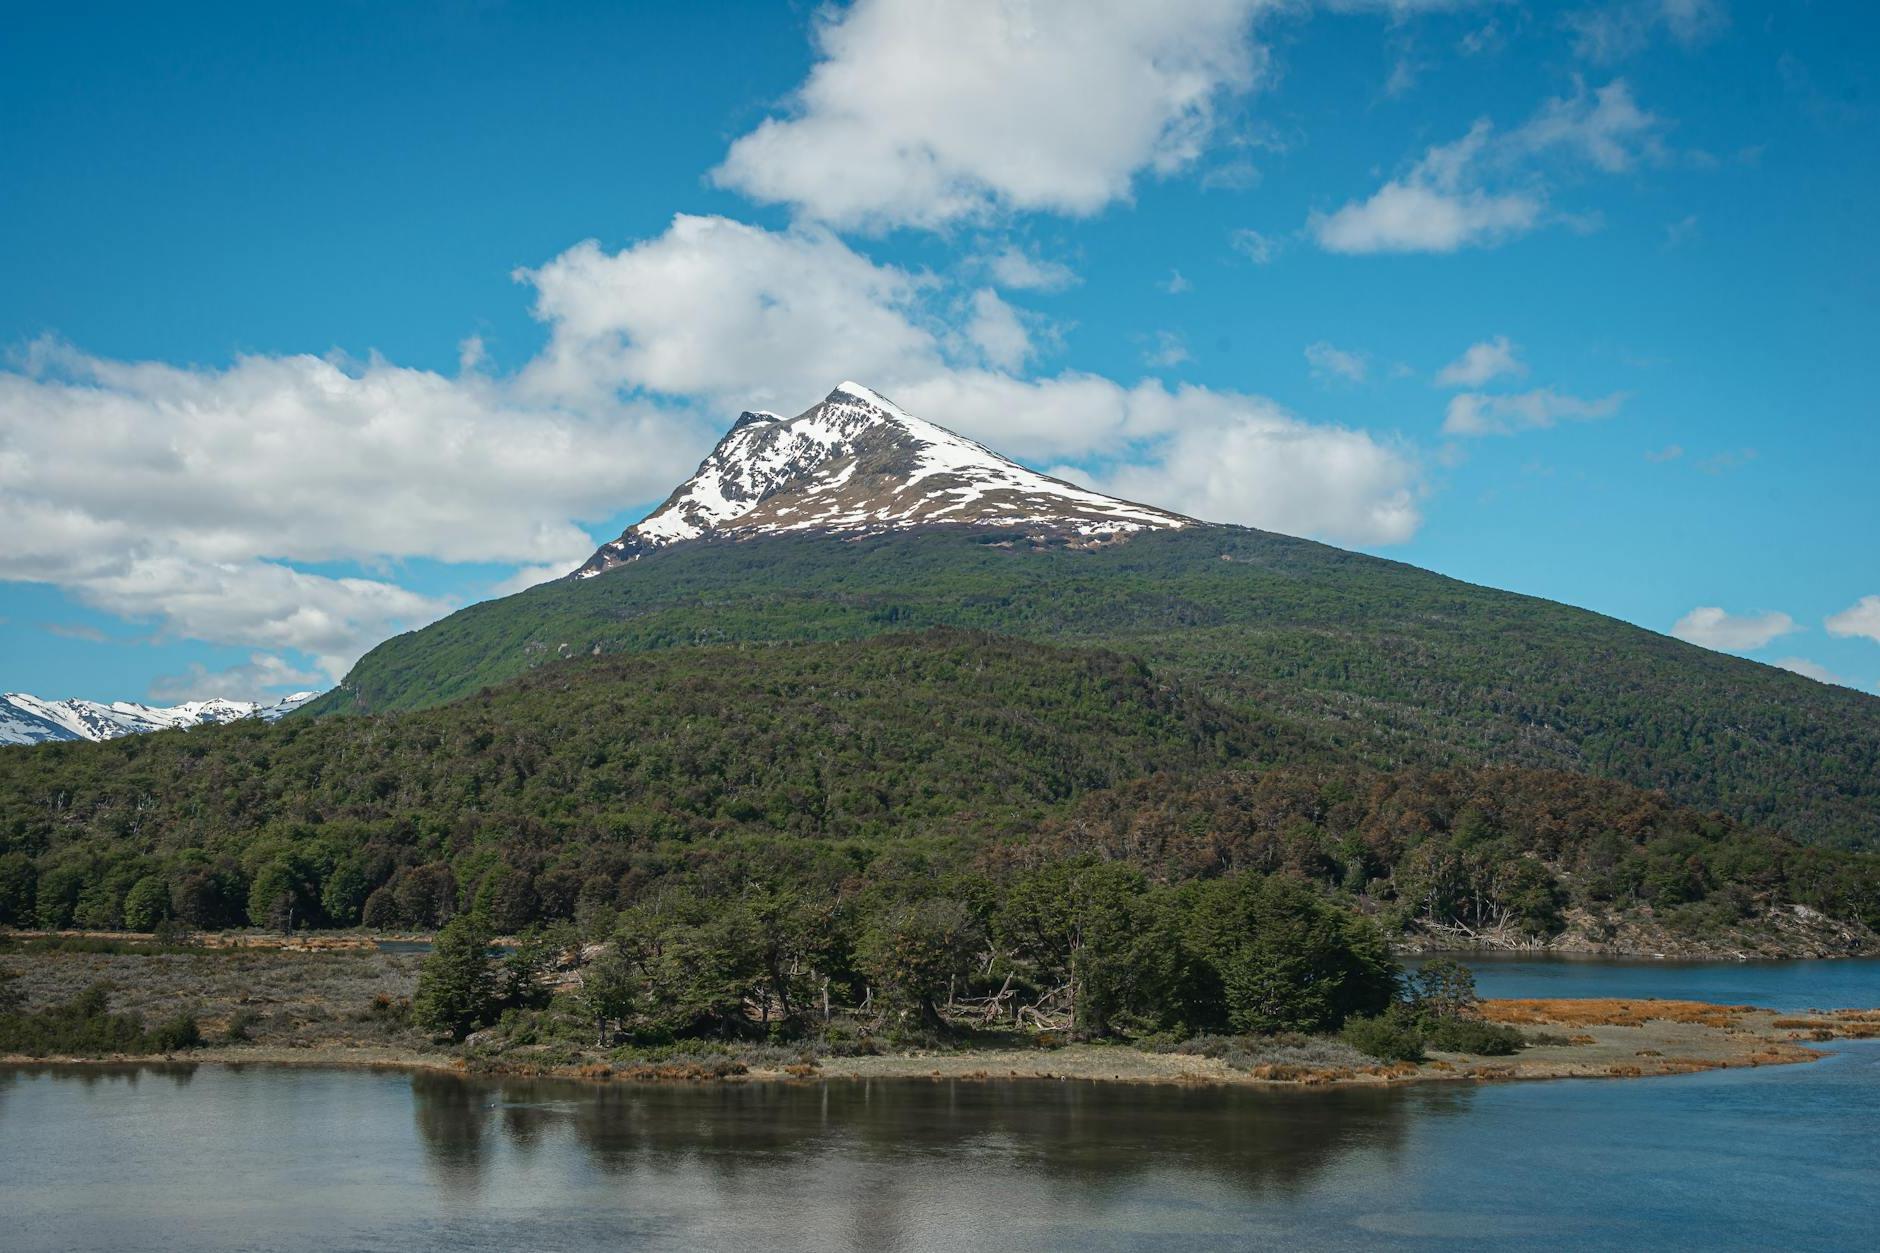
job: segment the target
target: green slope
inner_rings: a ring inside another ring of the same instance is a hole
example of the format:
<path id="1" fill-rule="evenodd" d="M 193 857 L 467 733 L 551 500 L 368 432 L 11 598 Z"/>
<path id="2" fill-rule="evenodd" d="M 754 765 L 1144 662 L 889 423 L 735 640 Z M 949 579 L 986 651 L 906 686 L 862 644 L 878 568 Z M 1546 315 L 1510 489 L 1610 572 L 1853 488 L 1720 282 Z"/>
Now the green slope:
<path id="1" fill-rule="evenodd" d="M 725 906 L 779 890 L 831 901 L 961 892 L 987 909 L 1016 874 L 1082 859 L 1133 866 L 1158 882 L 1288 873 L 1391 921 L 1510 925 L 1531 936 L 1558 932 L 1570 905 L 1600 913 L 1648 908 L 1677 931 L 1732 944 L 1737 926 L 1774 903 L 1801 902 L 1838 918 L 1880 921 L 1880 856 L 1806 846 L 1612 782 L 1534 770 L 1370 770 L 1331 763 L 1310 730 L 1257 710 L 1228 708 L 1115 652 L 943 629 L 836 643 L 716 646 L 572 660 L 446 705 L 391 714 L 239 723 L 90 743 L 0 749 L 0 925 L 146 928 L 171 915 L 193 925 L 430 926 L 474 905 L 506 929 L 573 916 L 604 930 L 609 911 L 655 899 L 669 886 Z"/>
<path id="2" fill-rule="evenodd" d="M 850 639 L 912 628 L 956 626 L 1063 644 L 1102 645 L 1146 659 L 1159 674 L 1184 680 L 1216 702 L 1287 728 L 1287 750 L 1299 758 L 1384 767 L 1490 763 L 1571 770 L 1646 786 L 1806 840 L 1855 845 L 1880 844 L 1880 700 L 1691 646 L 1587 611 L 1462 583 L 1411 567 L 1282 536 L 1225 527 L 1147 535 L 1098 551 L 1031 545 L 1018 536 L 950 529 L 849 541 L 798 537 L 678 546 L 589 581 L 559 582 L 474 607 L 377 647 L 311 714 L 415 709 L 446 702 L 560 658 L 727 643 Z"/>

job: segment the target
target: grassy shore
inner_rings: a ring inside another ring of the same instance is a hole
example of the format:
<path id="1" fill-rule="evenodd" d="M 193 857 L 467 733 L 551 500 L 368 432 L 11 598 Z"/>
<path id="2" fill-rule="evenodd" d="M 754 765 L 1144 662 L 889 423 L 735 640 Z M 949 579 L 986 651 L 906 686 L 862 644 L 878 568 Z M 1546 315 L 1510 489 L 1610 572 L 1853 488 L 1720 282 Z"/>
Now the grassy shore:
<path id="1" fill-rule="evenodd" d="M 1512 1057 L 1476 1057 L 1432 1052 L 1424 1061 L 1382 1064 L 1332 1039 L 1231 1040 L 1165 1052 L 1122 1044 L 1063 1044 L 1023 1037 L 977 1037 L 956 1047 L 824 1050 L 815 1045 L 691 1046 L 644 1050 L 494 1048 L 474 1038 L 464 1046 L 440 1045 L 408 1026 L 404 1014 L 421 959 L 362 946 L 309 949 L 245 945 L 169 950 L 120 944 L 118 952 L 26 947 L 0 953 L 0 967 L 13 971 L 27 1010 L 53 1005 L 96 983 L 109 984 L 111 1011 L 150 1018 L 185 1010 L 201 1025 L 202 1045 L 170 1056 L 199 1062 L 415 1068 L 621 1080 L 659 1079 L 753 1081 L 914 1078 L 973 1079 L 1035 1078 L 1162 1083 L 1328 1085 L 1654 1075 L 1811 1061 L 1821 1054 L 1810 1045 L 1837 1039 L 1880 1037 L 1880 1010 L 1795 1014 L 1693 1002 L 1646 1000 L 1503 1000 L 1482 1002 L 1483 1017 L 1521 1030 L 1528 1044 Z M 127 1061 L 119 1054 L 104 1057 L 7 1057 L 4 1061 Z"/>

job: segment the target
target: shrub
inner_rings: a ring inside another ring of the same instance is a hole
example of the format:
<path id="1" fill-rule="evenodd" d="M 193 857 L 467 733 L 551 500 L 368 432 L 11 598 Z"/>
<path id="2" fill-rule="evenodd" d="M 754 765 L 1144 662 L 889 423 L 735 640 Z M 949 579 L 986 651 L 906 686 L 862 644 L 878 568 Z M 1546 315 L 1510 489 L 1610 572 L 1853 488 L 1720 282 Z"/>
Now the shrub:
<path id="1" fill-rule="evenodd" d="M 197 1047 L 202 1043 L 200 1028 L 194 1015 L 186 1012 L 180 1012 L 168 1018 L 146 1033 L 146 1044 L 149 1051 L 167 1053 Z"/>
<path id="2" fill-rule="evenodd" d="M 1503 1056 L 1515 1053 L 1526 1044 L 1525 1037 L 1516 1028 L 1475 1019 L 1442 1017 L 1429 1020 L 1425 1024 L 1423 1038 L 1428 1047 L 1441 1051 L 1492 1056 Z"/>
<path id="3" fill-rule="evenodd" d="M 1384 1062 L 1419 1061 L 1424 1057 L 1423 1036 L 1412 1019 L 1394 1010 L 1374 1017 L 1356 1017 L 1348 1019 L 1340 1033 L 1343 1041 L 1364 1054 Z"/>
<path id="4" fill-rule="evenodd" d="M 236 1010 L 231 1016 L 224 1033 L 224 1037 L 227 1042 L 234 1043 L 246 1042 L 253 1038 L 253 1032 L 260 1020 L 259 1014 L 252 1009 L 245 1007 Z"/>
<path id="5" fill-rule="evenodd" d="M 68 1003 L 33 1012 L 13 1013 L 0 1017 L 0 1053 L 15 1053 L 37 1057 L 64 1055 L 89 1056 L 167 1052 L 193 1047 L 201 1042 L 200 1032 L 194 1016 L 181 1012 L 148 1032 L 139 1016 L 109 1012 L 109 984 L 93 984 Z"/>

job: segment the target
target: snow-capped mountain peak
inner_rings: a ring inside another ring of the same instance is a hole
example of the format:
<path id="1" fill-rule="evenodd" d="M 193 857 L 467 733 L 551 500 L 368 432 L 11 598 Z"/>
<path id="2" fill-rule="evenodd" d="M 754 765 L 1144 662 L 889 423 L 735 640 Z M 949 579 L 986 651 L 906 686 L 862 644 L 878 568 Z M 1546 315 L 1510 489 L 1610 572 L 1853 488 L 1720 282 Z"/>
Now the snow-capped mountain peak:
<path id="1" fill-rule="evenodd" d="M 82 740 L 96 742 L 133 734 L 230 722 L 254 716 L 271 723 L 315 698 L 319 692 L 300 692 L 266 704 L 218 698 L 160 707 L 124 701 L 105 703 L 81 699 L 48 701 L 23 693 L 0 693 L 0 745 Z"/>
<path id="2" fill-rule="evenodd" d="M 791 419 L 763 411 L 745 411 L 694 474 L 648 517 L 596 552 L 574 577 L 590 577 L 669 544 L 704 538 L 744 539 L 762 535 L 797 533 L 858 535 L 936 525 L 1023 526 L 1070 534 L 1088 543 L 1116 539 L 1141 530 L 1195 525 L 1191 518 L 1113 498 L 1027 469 L 978 443 L 910 413 L 862 384 L 845 380 L 817 405 Z"/>

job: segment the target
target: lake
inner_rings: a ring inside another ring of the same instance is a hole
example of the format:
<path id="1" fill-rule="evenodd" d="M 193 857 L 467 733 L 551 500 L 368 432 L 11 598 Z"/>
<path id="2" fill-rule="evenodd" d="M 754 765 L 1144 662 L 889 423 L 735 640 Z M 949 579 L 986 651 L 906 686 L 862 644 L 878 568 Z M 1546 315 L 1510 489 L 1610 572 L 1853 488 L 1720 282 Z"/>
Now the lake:
<path id="1" fill-rule="evenodd" d="M 1047 1082 L 843 1082 L 758 1086 L 650 1086 L 468 1080 L 452 1076 L 251 1067 L 0 1068 L 0 1245 L 10 1249 L 866 1249 L 1567 1248 L 1869 1248 L 1880 1180 L 1880 1043 L 1852 1043 L 1817 1064 L 1660 1078 L 1288 1093 Z M 1685 964 L 1482 960 L 1479 981 L 1486 995 L 1660 995 L 1781 1005 L 1880 1004 L 1880 963 Z"/>

